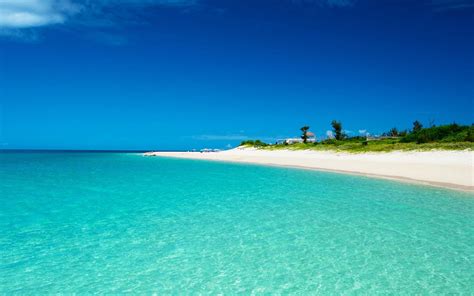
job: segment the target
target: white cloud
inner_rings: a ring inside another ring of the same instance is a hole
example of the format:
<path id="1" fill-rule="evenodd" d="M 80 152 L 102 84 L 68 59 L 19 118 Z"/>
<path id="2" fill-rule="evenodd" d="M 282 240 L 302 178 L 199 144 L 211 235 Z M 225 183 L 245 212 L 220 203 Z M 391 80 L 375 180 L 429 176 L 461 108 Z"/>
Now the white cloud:
<path id="1" fill-rule="evenodd" d="M 186 6 L 195 5 L 197 0 L 105 0 L 85 1 L 81 2 L 76 0 L 0 0 L 0 29 L 16 29 L 31 28 L 64 23 L 72 16 L 81 13 L 87 13 L 94 10 L 100 11 L 100 8 L 116 5 L 132 5 L 136 7 L 140 7 L 157 5 L 180 6 Z"/>
<path id="2" fill-rule="evenodd" d="M 0 26 L 9 27 L 13 27 L 17 28 L 28 27 L 40 26 L 48 24 L 57 23 L 61 23 L 64 21 L 64 17 L 62 15 L 54 13 L 49 13 L 43 14 L 32 12 L 15 11 L 7 10 L 0 10 Z"/>
<path id="3" fill-rule="evenodd" d="M 0 28 L 29 28 L 61 23 L 65 22 L 68 16 L 72 15 L 79 12 L 82 7 L 67 0 L 0 0 Z"/>
<path id="4" fill-rule="evenodd" d="M 366 134 L 367 132 L 367 130 L 365 129 L 361 129 L 357 131 L 360 133 L 358 134 Z"/>
<path id="5" fill-rule="evenodd" d="M 326 133 L 327 138 L 330 139 L 334 139 L 334 135 L 332 131 L 331 130 L 327 130 Z"/>
<path id="6" fill-rule="evenodd" d="M 126 10 L 154 6 L 168 6 L 189 7 L 198 5 L 203 0 L 81 0 L 0 0 L 0 27 L 5 34 L 5 29 L 19 29 L 40 27 L 50 25 L 66 23 L 73 16 L 81 14 L 81 16 L 94 15 L 93 19 L 103 20 L 103 14 L 104 8 L 110 8 L 114 11 L 114 6 L 119 7 L 124 7 Z M 353 6 L 357 0 L 289 0 L 294 3 L 312 3 L 320 6 L 339 7 Z"/>

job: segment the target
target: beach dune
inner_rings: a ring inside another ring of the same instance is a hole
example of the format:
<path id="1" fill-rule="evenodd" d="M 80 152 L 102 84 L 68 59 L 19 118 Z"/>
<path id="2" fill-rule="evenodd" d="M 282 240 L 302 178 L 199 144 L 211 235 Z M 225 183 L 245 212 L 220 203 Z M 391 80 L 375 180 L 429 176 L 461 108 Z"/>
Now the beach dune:
<path id="1" fill-rule="evenodd" d="M 296 151 L 284 150 L 263 150 L 239 147 L 234 149 L 224 151 L 207 153 L 193 152 L 146 152 L 144 156 L 154 156 L 209 160 L 284 166 L 340 172 L 345 173 L 360 174 L 374 177 L 394 179 L 462 190 L 474 191 L 474 151 L 442 151 L 408 152 L 370 153 L 358 154 L 303 150 Z"/>

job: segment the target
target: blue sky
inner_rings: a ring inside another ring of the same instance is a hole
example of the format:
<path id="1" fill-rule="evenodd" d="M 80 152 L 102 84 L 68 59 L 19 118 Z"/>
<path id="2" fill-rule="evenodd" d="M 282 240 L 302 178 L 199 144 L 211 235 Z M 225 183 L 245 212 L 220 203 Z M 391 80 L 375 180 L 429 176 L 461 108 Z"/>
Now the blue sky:
<path id="1" fill-rule="evenodd" d="M 309 125 L 318 137 L 325 137 L 332 119 L 341 120 L 346 131 L 353 136 L 365 131 L 375 135 L 394 127 L 405 130 L 416 118 L 426 124 L 433 120 L 437 124 L 456 122 L 466 124 L 473 123 L 474 71 L 474 2 L 459 0 L 410 1 L 294 0 L 242 1 L 208 0 L 104 0 L 86 1 L 64 0 L 0 0 L 0 148 L 15 149 L 184 149 L 210 147 L 223 148 L 237 145 L 241 140 L 258 138 L 268 141 L 298 135 L 301 125 Z"/>

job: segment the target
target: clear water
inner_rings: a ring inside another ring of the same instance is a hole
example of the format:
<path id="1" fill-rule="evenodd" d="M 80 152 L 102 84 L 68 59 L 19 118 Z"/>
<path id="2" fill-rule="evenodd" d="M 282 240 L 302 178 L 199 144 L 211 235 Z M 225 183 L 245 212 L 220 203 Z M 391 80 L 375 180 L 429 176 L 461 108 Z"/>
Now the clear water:
<path id="1" fill-rule="evenodd" d="M 474 198 L 472 194 L 361 177 L 302 170 L 175 159 L 147 158 L 133 154 L 51 153 L 0 154 L 0 293 L 116 293 L 120 292 L 197 293 L 234 293 L 359 294 L 474 294 Z"/>

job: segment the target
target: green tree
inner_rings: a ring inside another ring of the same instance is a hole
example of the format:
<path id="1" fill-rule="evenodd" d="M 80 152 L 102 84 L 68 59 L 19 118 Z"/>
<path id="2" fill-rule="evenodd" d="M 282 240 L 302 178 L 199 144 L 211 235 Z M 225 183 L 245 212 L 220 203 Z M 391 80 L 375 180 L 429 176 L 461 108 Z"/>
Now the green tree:
<path id="1" fill-rule="evenodd" d="M 345 134 L 343 132 L 342 127 L 342 123 L 339 121 L 333 120 L 331 123 L 335 137 L 336 140 L 342 140 L 345 138 Z"/>
<path id="2" fill-rule="evenodd" d="M 414 123 L 413 121 L 413 127 L 412 132 L 415 133 L 420 132 L 422 130 L 423 126 L 417 119 Z"/>
<path id="3" fill-rule="evenodd" d="M 467 134 L 466 139 L 467 140 L 465 141 L 474 142 L 474 124 L 472 124 L 469 128 Z"/>
<path id="4" fill-rule="evenodd" d="M 304 126 L 299 129 L 302 131 L 301 139 L 302 138 L 304 143 L 307 143 L 308 136 L 307 134 L 310 127 L 308 126 Z"/>
<path id="5" fill-rule="evenodd" d="M 255 145 L 255 141 L 253 140 L 245 140 L 241 142 L 240 145 L 241 146 L 253 146 Z"/>
<path id="6" fill-rule="evenodd" d="M 389 131 L 388 135 L 392 137 L 396 137 L 400 134 L 399 133 L 396 127 L 394 127 Z"/>
<path id="7" fill-rule="evenodd" d="M 245 140 L 240 143 L 240 146 L 246 146 L 261 147 L 268 146 L 268 144 L 259 140 Z"/>

